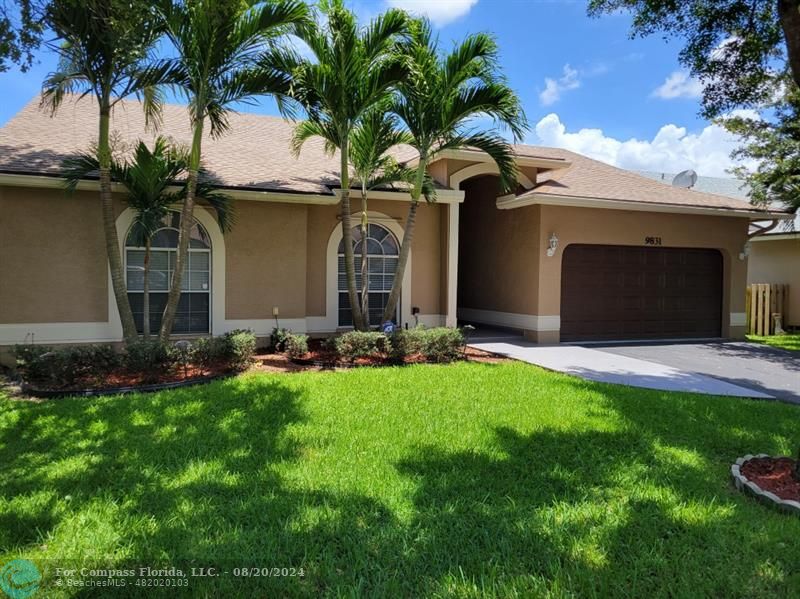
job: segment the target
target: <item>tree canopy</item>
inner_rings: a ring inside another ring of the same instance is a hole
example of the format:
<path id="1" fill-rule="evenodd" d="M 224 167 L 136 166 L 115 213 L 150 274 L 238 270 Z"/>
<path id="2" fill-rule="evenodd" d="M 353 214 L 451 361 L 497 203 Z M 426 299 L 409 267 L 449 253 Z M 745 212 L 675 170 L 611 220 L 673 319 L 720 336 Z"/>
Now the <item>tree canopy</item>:
<path id="1" fill-rule="evenodd" d="M 680 62 L 705 84 L 701 111 L 706 118 L 715 118 L 737 107 L 759 107 L 772 98 L 783 75 L 788 72 L 795 84 L 800 86 L 800 0 L 589 0 L 589 14 L 593 16 L 621 11 L 633 13 L 631 37 L 662 33 L 665 38 L 682 38 L 685 42 L 679 56 Z"/>
<path id="2" fill-rule="evenodd" d="M 0 72 L 7 71 L 14 64 L 18 65 L 23 72 L 27 71 L 32 65 L 35 59 L 34 52 L 41 44 L 44 31 L 44 23 L 42 17 L 47 3 L 37 0 L 0 0 Z"/>

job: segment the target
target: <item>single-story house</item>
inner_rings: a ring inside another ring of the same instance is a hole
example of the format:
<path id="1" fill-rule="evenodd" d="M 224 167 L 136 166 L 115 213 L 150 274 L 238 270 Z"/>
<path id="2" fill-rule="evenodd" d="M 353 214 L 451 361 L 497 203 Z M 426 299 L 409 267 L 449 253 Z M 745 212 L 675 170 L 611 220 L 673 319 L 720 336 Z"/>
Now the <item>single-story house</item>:
<path id="1" fill-rule="evenodd" d="M 562 149 L 518 145 L 519 188 L 511 195 L 500 192 L 496 168 L 486 155 L 472 150 L 442 152 L 429 169 L 439 188 L 437 203 L 420 207 L 409 269 L 405 274 L 397 317 L 398 324 L 455 325 L 460 321 L 515 328 L 537 342 L 658 338 L 742 337 L 746 264 L 741 258 L 750 221 L 765 216 L 745 201 L 669 186 Z M 237 200 L 237 222 L 229 234 L 220 233 L 211 210 L 198 206 L 186 282 L 175 332 L 188 335 L 219 334 L 235 328 L 250 328 L 263 338 L 277 325 L 318 335 L 347 328 L 351 322 L 343 278 L 337 156 L 326 156 L 322 141 L 311 140 L 297 159 L 288 151 L 293 125 L 280 118 L 250 114 L 234 114 L 227 135 L 204 141 L 204 163 L 217 182 Z M 90 147 L 96 135 L 96 109 L 91 100 L 69 97 L 54 118 L 40 110 L 37 97 L 0 130 L 0 349 L 23 343 L 115 342 L 121 340 L 121 327 L 110 285 L 96 181 L 85 181 L 74 195 L 65 194 L 59 168 L 64 158 Z M 409 199 L 407 192 L 387 189 L 369 193 L 371 301 L 375 314 L 379 314 L 392 281 Z M 132 307 L 141 324 L 142 250 L 128 236 L 133 214 L 120 187 L 116 186 L 116 220 Z M 169 217 L 154 243 L 153 306 L 163 305 L 176 247 L 175 217 Z M 136 100 L 117 105 L 111 126 L 116 143 L 152 138 Z M 188 145 L 191 136 L 185 107 L 166 105 L 161 133 Z M 400 147 L 398 157 L 413 164 L 414 151 Z M 357 192 L 352 210 L 361 210 Z"/>
<path id="2" fill-rule="evenodd" d="M 800 329 L 800 212 L 792 219 L 782 221 L 774 228 L 764 233 L 751 238 L 749 247 L 748 272 L 747 283 L 789 284 L 788 300 L 783 315 L 783 328 Z"/>

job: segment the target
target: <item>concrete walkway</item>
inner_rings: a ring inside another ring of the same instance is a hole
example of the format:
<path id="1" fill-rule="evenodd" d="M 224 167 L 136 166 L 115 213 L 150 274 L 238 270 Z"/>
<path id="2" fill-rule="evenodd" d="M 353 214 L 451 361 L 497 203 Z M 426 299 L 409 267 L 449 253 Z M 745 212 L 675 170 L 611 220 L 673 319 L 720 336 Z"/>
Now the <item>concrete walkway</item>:
<path id="1" fill-rule="evenodd" d="M 605 351 L 576 346 L 542 346 L 515 339 L 504 340 L 480 341 L 469 344 L 478 349 L 507 356 L 552 370 L 577 376 L 588 380 L 661 390 L 768 399 L 773 399 L 771 395 L 700 374 L 649 361 L 616 354 Z"/>

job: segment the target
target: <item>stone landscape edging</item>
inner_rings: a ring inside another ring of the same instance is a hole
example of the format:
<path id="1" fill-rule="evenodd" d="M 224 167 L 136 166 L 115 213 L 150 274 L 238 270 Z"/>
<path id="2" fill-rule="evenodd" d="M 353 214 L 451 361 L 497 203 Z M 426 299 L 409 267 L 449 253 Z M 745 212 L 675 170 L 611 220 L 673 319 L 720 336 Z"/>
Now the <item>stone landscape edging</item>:
<path id="1" fill-rule="evenodd" d="M 755 458 L 773 458 L 766 454 L 758 454 L 756 455 L 748 454 L 737 459 L 735 463 L 731 466 L 731 474 L 735 485 L 738 490 L 751 495 L 761 502 L 774 506 L 786 513 L 800 515 L 800 502 L 792 500 L 785 500 L 780 498 L 772 492 L 763 490 L 755 483 L 741 473 L 741 467 L 747 462 Z M 779 456 L 774 459 L 780 459 L 788 456 Z"/>

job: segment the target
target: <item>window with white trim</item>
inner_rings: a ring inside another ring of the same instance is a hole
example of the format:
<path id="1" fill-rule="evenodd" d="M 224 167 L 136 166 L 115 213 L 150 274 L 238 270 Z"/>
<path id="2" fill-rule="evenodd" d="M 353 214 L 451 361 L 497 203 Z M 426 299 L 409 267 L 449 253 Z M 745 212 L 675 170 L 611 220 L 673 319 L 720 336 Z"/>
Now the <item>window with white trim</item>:
<path id="1" fill-rule="evenodd" d="M 368 296 L 369 318 L 371 326 L 379 326 L 394 281 L 399 255 L 399 244 L 394 235 L 386 228 L 378 224 L 368 224 L 366 244 L 362 239 L 361 225 L 354 227 L 352 231 L 355 257 L 356 285 L 360 295 L 362 287 L 361 275 L 362 261 L 362 253 L 366 252 L 369 286 Z M 339 242 L 338 253 L 338 322 L 340 327 L 349 327 L 353 325 L 344 260 L 344 240 Z"/>
<path id="2" fill-rule="evenodd" d="M 182 277 L 182 290 L 173 329 L 175 334 L 207 334 L 210 330 L 211 252 L 210 238 L 206 230 L 196 221 L 191 230 L 188 258 Z M 150 288 L 150 333 L 158 333 L 175 269 L 177 254 L 180 217 L 178 212 L 171 211 L 164 219 L 164 227 L 158 230 L 153 237 L 151 244 L 149 284 Z M 137 328 L 140 334 L 143 330 L 143 297 L 145 248 L 140 246 L 132 228 L 127 237 L 125 252 L 127 291 Z"/>

